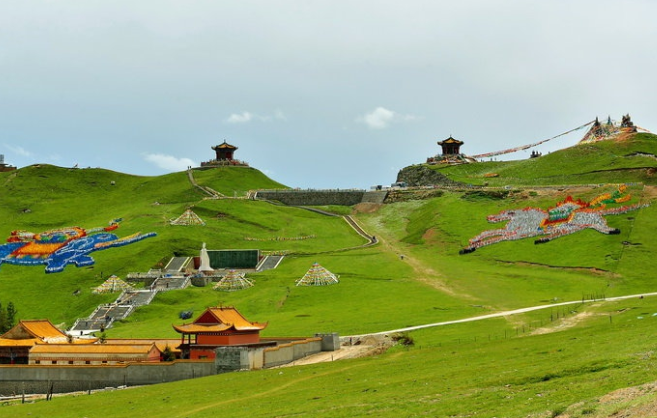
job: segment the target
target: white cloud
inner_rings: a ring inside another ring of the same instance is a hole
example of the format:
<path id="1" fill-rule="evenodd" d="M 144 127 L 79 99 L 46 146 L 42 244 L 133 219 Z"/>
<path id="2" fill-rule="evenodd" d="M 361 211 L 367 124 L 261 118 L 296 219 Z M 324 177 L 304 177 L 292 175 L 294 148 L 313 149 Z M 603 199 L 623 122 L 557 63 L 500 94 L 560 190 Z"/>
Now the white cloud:
<path id="1" fill-rule="evenodd" d="M 255 120 L 262 122 L 269 122 L 273 120 L 280 120 L 284 121 L 288 119 L 281 110 L 276 110 L 273 115 L 260 115 L 245 111 L 241 113 L 234 113 L 229 116 L 224 122 L 231 124 L 236 124 L 247 123 Z"/>
<path id="2" fill-rule="evenodd" d="M 250 122 L 253 118 L 254 115 L 249 112 L 243 112 L 240 114 L 232 113 L 226 120 L 227 123 L 235 124 L 244 123 Z"/>
<path id="3" fill-rule="evenodd" d="M 154 164 L 160 168 L 172 171 L 181 171 L 186 170 L 190 166 L 195 167 L 199 165 L 188 158 L 179 158 L 172 156 L 161 154 L 146 154 L 143 158 L 147 161 Z"/>
<path id="4" fill-rule="evenodd" d="M 29 157 L 33 154 L 22 147 L 18 146 L 14 146 L 6 144 L 4 144 L 5 147 L 15 154 L 20 155 L 18 156 Z"/>
<path id="5" fill-rule="evenodd" d="M 274 118 L 278 120 L 283 120 L 283 121 L 287 120 L 286 116 L 284 114 L 281 110 L 276 110 L 275 115 L 274 113 Z"/>
<path id="6" fill-rule="evenodd" d="M 418 119 L 418 117 L 413 115 L 404 115 L 382 107 L 377 107 L 377 108 L 361 117 L 357 118 L 357 121 L 364 123 L 371 129 L 383 129 L 388 128 L 390 124 L 410 121 Z"/>

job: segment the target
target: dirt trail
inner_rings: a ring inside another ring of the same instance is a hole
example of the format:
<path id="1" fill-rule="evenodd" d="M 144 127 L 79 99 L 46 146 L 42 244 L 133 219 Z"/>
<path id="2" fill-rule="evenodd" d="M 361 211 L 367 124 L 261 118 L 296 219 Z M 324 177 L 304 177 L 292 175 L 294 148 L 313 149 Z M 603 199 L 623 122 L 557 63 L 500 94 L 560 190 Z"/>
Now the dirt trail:
<path id="1" fill-rule="evenodd" d="M 419 281 L 428 285 L 450 296 L 463 299 L 476 300 L 472 295 L 461 293 L 450 287 L 445 282 L 445 276 L 431 268 L 422 261 L 405 253 L 405 251 L 398 245 L 396 240 L 391 239 L 384 234 L 379 234 L 382 230 L 377 231 L 377 240 L 387 251 L 398 256 L 400 261 L 408 264 L 414 271 L 414 278 Z"/>
<path id="2" fill-rule="evenodd" d="M 531 332 L 530 335 L 539 335 L 562 331 L 576 326 L 577 325 L 587 318 L 594 316 L 596 314 L 589 312 L 582 312 L 572 316 L 565 318 L 558 322 L 556 326 L 549 326 L 538 328 Z"/>

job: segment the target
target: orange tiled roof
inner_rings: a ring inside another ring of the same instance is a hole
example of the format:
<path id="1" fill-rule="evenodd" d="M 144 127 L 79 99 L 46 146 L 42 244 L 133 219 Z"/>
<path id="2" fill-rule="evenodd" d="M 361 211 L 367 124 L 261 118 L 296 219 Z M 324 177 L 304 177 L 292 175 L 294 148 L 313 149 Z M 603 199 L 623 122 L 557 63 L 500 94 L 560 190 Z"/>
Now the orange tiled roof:
<path id="1" fill-rule="evenodd" d="M 67 335 L 58 329 L 48 320 L 21 320 L 18 324 L 1 336 L 0 339 L 4 339 L 23 340 L 36 338 L 46 342 L 66 341 Z"/>
<path id="2" fill-rule="evenodd" d="M 237 147 L 227 143 L 225 140 L 223 143 L 214 147 L 211 148 L 215 149 L 237 149 Z"/>
<path id="3" fill-rule="evenodd" d="M 8 339 L 0 338 L 0 347 L 29 347 L 34 345 L 41 341 L 41 340 L 35 338 L 29 339 Z"/>
<path id="4" fill-rule="evenodd" d="M 450 137 L 443 141 L 439 141 L 438 143 L 439 145 L 446 144 L 452 144 L 450 143 L 457 144 L 463 144 L 463 142 L 455 139 L 454 138 L 450 136 Z"/>
<path id="5" fill-rule="evenodd" d="M 257 329 L 263 329 L 268 325 L 255 322 L 249 322 L 235 307 L 210 307 L 207 311 L 219 321 L 224 324 L 231 324 L 236 330 Z"/>
<path id="6" fill-rule="evenodd" d="M 133 344 L 145 344 L 154 343 L 159 350 L 163 352 L 166 349 L 167 345 L 172 352 L 180 352 L 180 349 L 176 348 L 181 344 L 180 337 L 175 339 L 106 339 L 106 344 L 124 344 L 128 345 Z"/>
<path id="7" fill-rule="evenodd" d="M 215 332 L 220 332 L 232 329 L 239 331 L 258 331 L 264 329 L 269 324 L 265 323 L 250 322 L 245 318 L 233 307 L 212 307 L 207 309 L 191 324 L 186 324 L 178 326 L 174 325 L 174 329 L 179 332 L 184 333 Z"/>
<path id="8" fill-rule="evenodd" d="M 149 344 L 89 344 L 85 345 L 67 344 L 36 344 L 30 351 L 30 355 L 35 354 L 60 354 L 64 353 L 85 354 L 145 354 L 150 352 L 155 345 L 153 342 Z"/>
<path id="9" fill-rule="evenodd" d="M 223 324 L 210 324 L 206 325 L 200 324 L 185 324 L 177 326 L 175 325 L 173 326 L 176 331 L 182 333 L 197 333 L 218 332 L 222 332 L 228 330 L 232 328 L 232 326 Z"/>

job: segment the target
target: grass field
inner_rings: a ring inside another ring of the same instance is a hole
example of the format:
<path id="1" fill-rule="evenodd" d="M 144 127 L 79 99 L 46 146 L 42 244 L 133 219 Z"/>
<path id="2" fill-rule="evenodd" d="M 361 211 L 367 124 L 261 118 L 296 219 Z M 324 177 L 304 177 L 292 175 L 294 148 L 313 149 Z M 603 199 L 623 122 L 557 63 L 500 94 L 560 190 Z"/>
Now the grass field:
<path id="1" fill-rule="evenodd" d="M 0 175 L 0 237 L 18 229 L 36 231 L 75 225 L 87 228 L 106 225 L 111 218 L 124 218 L 117 236 L 156 231 L 157 236 L 128 246 L 92 253 L 97 264 L 85 268 L 67 267 L 63 273 L 45 275 L 43 267 L 0 266 L 0 303 L 14 302 L 20 319 L 46 318 L 64 327 L 117 296 L 90 293 L 107 275 L 147 270 L 174 255 L 196 256 L 204 241 L 209 249 L 250 248 L 291 252 L 277 269 L 249 275 L 256 287 L 228 294 L 204 286 L 158 294 L 154 301 L 107 331 L 107 337 L 178 337 L 171 327 L 184 309 L 198 313 L 208 306 L 234 305 L 250 320 L 270 322 L 264 336 L 300 336 L 332 331 L 345 335 L 376 332 L 558 302 L 653 292 L 657 223 L 653 175 L 656 164 L 647 154 L 657 154 L 655 136 L 640 134 L 632 144 L 594 144 L 556 152 L 538 159 L 504 163 L 493 162 L 440 169 L 453 179 L 473 184 L 513 185 L 500 194 L 467 189 L 445 191 L 442 196 L 367 208 L 323 207 L 338 214 L 351 214 L 380 244 L 358 249 L 365 241 L 342 220 L 301 209 L 242 199 L 208 199 L 182 172 L 158 177 L 139 177 L 98 169 L 74 170 L 42 165 Z M 597 303 L 412 332 L 414 347 L 397 347 L 375 357 L 286 369 L 230 374 L 184 382 L 1 408 L 0 416 L 139 416 L 147 413 L 181 417 L 226 416 L 474 416 L 596 416 L 612 408 L 634 408 L 601 402 L 600 397 L 617 389 L 654 381 L 654 334 L 657 300 L 647 298 L 621 302 Z M 504 225 L 487 223 L 486 216 L 508 209 L 531 207 L 546 209 L 569 196 L 586 200 L 613 190 L 621 182 L 629 182 L 630 203 L 653 204 L 626 214 L 605 216 L 611 227 L 620 229 L 620 235 L 604 235 L 589 229 L 537 246 L 532 238 L 498 243 L 461 256 L 459 252 L 477 233 Z M 253 189 L 283 187 L 254 169 L 234 167 L 193 172 L 196 182 L 231 197 L 241 197 Z M 340 285 L 317 288 L 293 286 L 315 261 L 340 276 Z M 168 221 L 190 207 L 207 223 L 203 227 L 170 226 Z M 483 177 L 492 171 L 499 177 Z"/>
<path id="2" fill-rule="evenodd" d="M 615 402 L 599 400 L 604 395 L 618 389 L 654 381 L 655 372 L 653 331 L 657 323 L 657 299 L 646 298 L 620 302 L 598 303 L 582 306 L 562 319 L 547 321 L 545 325 L 516 335 L 508 327 L 508 321 L 500 319 L 424 330 L 411 333 L 416 345 L 409 347 L 397 347 L 375 357 L 245 373 L 232 373 L 194 380 L 81 396 L 57 398 L 49 402 L 0 408 L 0 416 L 25 417 L 133 417 L 141 415 L 197 418 L 221 415 L 226 417 L 317 416 L 343 417 L 350 416 L 454 416 L 552 417 L 567 411 L 571 417 L 607 416 L 636 404 L 649 402 L 650 398 L 621 397 Z M 513 319 L 518 323 L 536 323 L 535 317 Z M 578 318 L 577 327 L 562 327 L 572 318 Z"/>

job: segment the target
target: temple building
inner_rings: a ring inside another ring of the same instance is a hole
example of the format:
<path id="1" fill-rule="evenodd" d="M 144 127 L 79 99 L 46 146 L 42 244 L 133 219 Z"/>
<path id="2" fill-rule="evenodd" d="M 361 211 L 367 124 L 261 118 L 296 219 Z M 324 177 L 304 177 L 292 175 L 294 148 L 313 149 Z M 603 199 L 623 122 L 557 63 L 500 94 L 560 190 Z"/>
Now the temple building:
<path id="1" fill-rule="evenodd" d="M 460 154 L 460 147 L 465 142 L 457 140 L 451 136 L 443 141 L 438 141 L 437 144 L 441 146 L 442 150 L 442 156 L 454 156 Z"/>
<path id="2" fill-rule="evenodd" d="M 84 345 L 74 344 L 37 344 L 29 351 L 29 364 L 38 365 L 105 365 L 148 362 L 153 364 L 161 361 L 162 352 L 153 341 L 149 343 L 125 344 L 88 344 Z"/>
<path id="3" fill-rule="evenodd" d="M 28 364 L 29 360 L 30 350 L 37 345 L 70 343 L 68 345 L 87 344 L 91 344 L 97 341 L 97 339 L 79 339 L 73 338 L 55 327 L 49 320 L 22 320 L 4 334 L 0 336 L 0 364 Z"/>
<path id="4" fill-rule="evenodd" d="M 227 165 L 238 166 L 249 166 L 246 162 L 237 160 L 234 156 L 235 151 L 239 148 L 235 146 L 228 143 L 224 139 L 224 142 L 218 145 L 211 147 L 215 152 L 215 159 L 206 162 L 202 162 L 201 167 L 223 166 Z"/>
<path id="5" fill-rule="evenodd" d="M 182 358 L 195 360 L 215 358 L 215 349 L 219 347 L 232 346 L 275 345 L 275 342 L 260 342 L 260 332 L 269 324 L 265 323 L 250 322 L 245 318 L 233 307 L 212 307 L 207 309 L 195 320 L 191 324 L 176 325 L 172 326 L 181 336 L 181 343 L 179 347 L 182 353 Z"/>
<path id="6" fill-rule="evenodd" d="M 216 160 L 233 160 L 234 152 L 238 149 L 236 146 L 229 144 L 224 140 L 223 143 L 211 148 L 216 151 Z"/>

